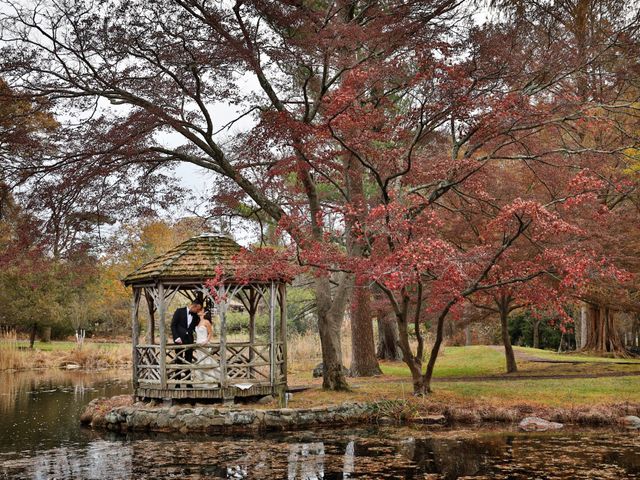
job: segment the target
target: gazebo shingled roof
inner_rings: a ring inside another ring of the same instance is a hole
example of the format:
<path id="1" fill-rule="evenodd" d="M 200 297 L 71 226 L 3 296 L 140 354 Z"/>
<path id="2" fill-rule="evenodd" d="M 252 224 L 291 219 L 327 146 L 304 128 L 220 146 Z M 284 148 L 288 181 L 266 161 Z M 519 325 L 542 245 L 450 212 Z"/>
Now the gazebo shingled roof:
<path id="1" fill-rule="evenodd" d="M 167 280 L 188 280 L 201 281 L 215 276 L 217 267 L 221 267 L 226 274 L 232 275 L 235 269 L 234 257 L 244 250 L 239 244 L 227 237 L 216 234 L 202 234 L 186 241 L 148 262 L 124 278 L 123 282 L 127 286 L 150 281 Z"/>

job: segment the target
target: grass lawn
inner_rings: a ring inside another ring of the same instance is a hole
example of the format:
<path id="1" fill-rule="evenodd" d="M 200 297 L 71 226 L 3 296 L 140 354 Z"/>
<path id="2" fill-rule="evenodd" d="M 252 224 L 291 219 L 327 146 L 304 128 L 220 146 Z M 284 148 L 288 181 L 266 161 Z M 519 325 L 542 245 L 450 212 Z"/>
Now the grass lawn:
<path id="1" fill-rule="evenodd" d="M 446 347 L 438 357 L 434 372 L 434 378 L 451 377 L 472 377 L 506 375 L 504 354 L 502 350 L 484 346 L 469 346 L 467 347 Z M 521 359 L 517 361 L 519 369 L 518 375 L 558 375 L 581 374 L 596 374 L 616 372 L 640 372 L 640 360 L 624 360 L 624 365 L 614 363 L 616 359 L 563 354 L 559 354 L 539 349 L 516 347 L 517 351 L 536 357 L 552 360 L 582 360 L 585 364 L 556 364 L 532 362 Z M 396 377 L 411 377 L 410 373 L 406 365 L 402 362 L 382 362 L 381 367 L 384 374 Z"/>
<path id="2" fill-rule="evenodd" d="M 490 381 L 433 383 L 434 393 L 426 398 L 429 402 L 450 403 L 461 403 L 470 402 L 495 406 L 522 404 L 555 407 L 590 406 L 600 404 L 623 403 L 640 403 L 640 380 L 636 377 L 611 377 L 613 378 Z M 387 377 L 373 379 L 351 379 L 352 392 L 325 392 L 318 387 L 294 395 L 290 407 L 315 406 L 352 401 L 393 400 L 413 400 L 411 383 L 395 381 Z"/>
<path id="3" fill-rule="evenodd" d="M 447 347 L 441 351 L 436 362 L 434 373 L 434 378 L 441 377 L 460 377 L 473 376 L 496 375 L 503 373 L 505 362 L 503 353 L 487 346 L 470 346 L 466 347 Z M 407 365 L 402 362 L 382 362 L 381 367 L 384 374 L 393 376 L 410 377 L 411 375 Z"/>
<path id="4" fill-rule="evenodd" d="M 558 353 L 552 351 L 525 347 L 514 347 L 515 351 L 549 360 L 572 361 L 578 361 L 604 363 L 619 363 L 640 364 L 640 359 L 633 359 L 615 358 L 591 356 L 587 354 L 579 352 L 570 352 L 558 354 Z"/>
<path id="5" fill-rule="evenodd" d="M 460 382 L 441 384 L 435 383 L 434 389 L 446 394 L 450 394 L 459 399 L 472 399 L 478 402 L 488 402 L 531 403 L 550 406 L 557 406 L 586 405 L 600 403 L 640 402 L 640 377 L 606 377 L 604 378 L 565 379 L 518 380 L 514 381 Z"/>
<path id="6" fill-rule="evenodd" d="M 479 404 L 504 405 L 526 404 L 540 406 L 570 408 L 574 406 L 586 407 L 590 405 L 627 402 L 640 404 L 640 361 L 635 360 L 622 365 L 611 363 L 612 359 L 582 356 L 578 358 L 590 361 L 581 364 L 543 363 L 519 360 L 517 376 L 526 378 L 509 380 L 483 380 L 479 377 L 490 376 L 511 377 L 515 374 L 506 374 L 503 351 L 487 346 L 472 346 L 468 347 L 447 347 L 437 361 L 434 378 L 465 378 L 465 380 L 433 382 L 434 394 L 428 397 L 429 401 L 457 404 L 472 402 Z M 295 395 L 290 406 L 318 405 L 348 401 L 357 401 L 413 399 L 409 370 L 403 362 L 382 362 L 383 375 L 378 377 L 347 379 L 352 387 L 352 392 L 325 392 L 321 390 L 321 379 L 312 379 L 309 371 L 296 371 L 294 364 L 289 379 L 290 385 L 311 383 L 315 388 Z M 561 355 L 541 350 L 527 348 L 518 350 L 536 357 L 554 359 L 576 358 L 576 356 Z M 639 376 L 586 378 L 561 378 L 567 375 L 607 375 L 617 373 L 631 373 Z M 533 379 L 534 376 L 559 376 L 554 379 Z M 478 377 L 477 381 L 467 380 L 468 377 Z"/>

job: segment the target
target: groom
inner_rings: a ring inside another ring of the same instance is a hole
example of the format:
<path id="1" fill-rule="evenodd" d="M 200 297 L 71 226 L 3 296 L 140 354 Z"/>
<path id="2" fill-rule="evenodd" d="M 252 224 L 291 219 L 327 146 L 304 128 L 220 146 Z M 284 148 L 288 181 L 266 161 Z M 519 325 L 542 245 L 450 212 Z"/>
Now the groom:
<path id="1" fill-rule="evenodd" d="M 175 344 L 181 344 L 185 345 L 194 343 L 194 331 L 200 320 L 199 314 L 203 311 L 203 303 L 199 300 L 195 300 L 187 307 L 178 308 L 175 312 L 171 324 L 171 328 L 173 339 Z M 189 348 L 183 349 L 184 355 L 180 355 L 180 351 L 176 351 L 176 362 L 181 364 L 193 362 L 193 349 Z M 181 370 L 176 379 L 187 379 L 191 376 L 189 370 Z M 175 386 L 180 389 L 180 384 Z M 187 389 L 191 386 L 187 384 Z"/>

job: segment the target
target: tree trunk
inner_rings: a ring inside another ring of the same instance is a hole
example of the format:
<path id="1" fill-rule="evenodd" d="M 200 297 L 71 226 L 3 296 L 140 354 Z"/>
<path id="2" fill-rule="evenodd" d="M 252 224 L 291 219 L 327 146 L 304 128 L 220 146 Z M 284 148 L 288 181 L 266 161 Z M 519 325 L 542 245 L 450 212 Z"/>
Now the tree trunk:
<path id="1" fill-rule="evenodd" d="M 587 317 L 587 339 L 584 350 L 593 351 L 599 353 L 611 353 L 617 356 L 626 356 L 626 350 L 621 340 L 618 332 L 615 326 L 614 313 L 610 308 L 600 305 L 591 305 L 589 307 Z"/>
<path id="2" fill-rule="evenodd" d="M 444 321 L 450 308 L 448 306 L 440 315 L 436 324 L 436 336 L 433 347 L 432 347 L 426 371 L 423 377 L 422 388 L 422 393 L 432 393 L 431 384 L 435 364 L 443 338 Z"/>
<path id="3" fill-rule="evenodd" d="M 393 313 L 377 318 L 378 330 L 378 335 L 377 358 L 387 360 L 402 360 L 402 353 L 398 346 L 398 326 Z"/>
<path id="4" fill-rule="evenodd" d="M 576 345 L 576 349 L 583 349 L 587 343 L 588 333 L 588 309 L 586 304 L 582 302 L 581 306 L 580 321 L 580 343 Z"/>
<path id="5" fill-rule="evenodd" d="M 422 395 L 426 393 L 422 371 L 422 363 L 421 359 L 415 357 L 412 352 L 409 342 L 408 329 L 408 299 L 405 298 L 402 311 L 395 315 L 398 327 L 398 345 L 402 352 L 403 360 L 408 366 L 412 376 L 415 395 Z"/>
<path id="6" fill-rule="evenodd" d="M 341 327 L 344 311 L 344 307 L 340 308 L 336 308 L 337 303 L 332 299 L 329 280 L 326 276 L 315 279 L 315 285 L 318 319 L 318 326 L 322 352 L 323 366 L 323 388 L 330 390 L 348 390 L 348 386 L 343 371 L 340 335 Z"/>
<path id="7" fill-rule="evenodd" d="M 359 284 L 355 284 L 351 306 L 351 332 L 352 360 L 349 373 L 354 377 L 365 377 L 377 375 L 382 373 L 377 361 L 375 347 L 371 314 L 370 299 L 370 291 L 365 285 Z"/>
<path id="8" fill-rule="evenodd" d="M 33 322 L 32 327 L 30 333 L 30 348 L 33 350 L 37 332 L 37 324 Z"/>
<path id="9" fill-rule="evenodd" d="M 40 338 L 40 341 L 44 343 L 49 343 L 51 340 L 51 335 L 52 327 L 48 326 L 50 327 L 44 327 L 42 330 L 42 334 Z"/>
<path id="10" fill-rule="evenodd" d="M 517 372 L 517 366 L 513 349 L 511 343 L 508 328 L 508 312 L 509 314 L 508 304 L 505 300 L 500 303 L 500 318 L 502 339 L 505 351 L 506 367 L 507 373 L 513 373 Z"/>
<path id="11" fill-rule="evenodd" d="M 355 287 L 353 291 L 351 306 L 351 333 L 352 361 L 350 372 L 350 376 L 363 377 L 382 374 L 376 357 L 374 336 L 370 303 L 371 293 L 365 282 L 355 277 Z M 359 160 L 351 155 L 345 155 L 345 162 L 346 183 L 349 199 L 354 208 L 354 213 L 345 216 L 345 235 L 348 254 L 354 258 L 361 258 L 365 251 L 360 237 L 359 222 L 366 216 L 367 204 L 365 200 L 363 167 Z"/>
<path id="12" fill-rule="evenodd" d="M 541 320 L 533 320 L 533 348 L 539 349 L 540 348 L 539 343 L 539 333 Z"/>

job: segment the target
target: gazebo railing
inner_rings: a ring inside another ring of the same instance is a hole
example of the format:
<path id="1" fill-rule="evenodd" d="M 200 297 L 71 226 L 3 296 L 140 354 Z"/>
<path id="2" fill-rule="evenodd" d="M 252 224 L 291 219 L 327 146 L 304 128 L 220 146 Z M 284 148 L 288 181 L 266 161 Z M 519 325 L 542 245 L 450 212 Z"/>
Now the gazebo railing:
<path id="1" fill-rule="evenodd" d="M 166 380 L 166 388 L 173 389 L 208 388 L 213 389 L 234 386 L 234 384 L 271 384 L 271 348 L 269 343 L 226 342 L 226 378 L 220 378 L 222 370 L 221 365 L 220 344 L 214 343 L 203 345 L 198 344 L 186 345 L 167 345 L 165 358 Z M 157 387 L 162 385 L 161 362 L 161 345 L 137 345 L 135 349 L 136 354 L 134 359 L 138 384 L 143 387 Z M 275 376 L 273 384 L 279 384 L 286 380 L 285 363 L 285 348 L 283 342 L 274 342 Z M 193 352 L 193 362 L 188 362 L 186 356 L 189 349 Z M 208 374 L 202 379 L 198 379 L 198 371 Z"/>

